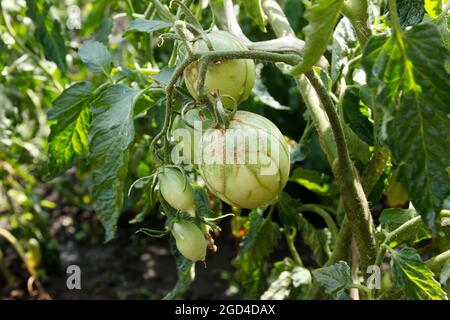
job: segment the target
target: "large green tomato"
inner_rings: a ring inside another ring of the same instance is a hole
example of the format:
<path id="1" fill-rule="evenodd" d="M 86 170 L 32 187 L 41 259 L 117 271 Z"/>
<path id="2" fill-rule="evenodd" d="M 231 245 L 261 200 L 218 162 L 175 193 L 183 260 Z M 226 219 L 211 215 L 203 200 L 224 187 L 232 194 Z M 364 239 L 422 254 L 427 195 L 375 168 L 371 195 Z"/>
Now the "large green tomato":
<path id="1" fill-rule="evenodd" d="M 186 181 L 185 178 L 181 172 L 175 168 L 165 167 L 159 174 L 158 172 L 158 177 L 161 195 L 162 195 L 169 205 L 176 209 L 184 212 L 188 212 L 191 216 L 195 216 L 195 205 L 193 191 L 189 181 Z"/>
<path id="2" fill-rule="evenodd" d="M 244 111 L 237 111 L 234 117 L 230 122 L 227 129 L 209 129 L 202 136 L 202 161 L 199 166 L 201 174 L 208 188 L 226 203 L 243 208 L 256 208 L 266 205 L 277 196 L 287 183 L 290 167 L 290 155 L 287 143 L 280 131 L 271 121 L 259 115 Z"/>
<path id="3" fill-rule="evenodd" d="M 172 227 L 172 233 L 176 241 L 177 248 L 184 257 L 194 262 L 199 261 L 204 261 L 205 259 L 207 247 L 207 242 L 202 232 L 194 223 L 187 221 L 182 221 L 178 222 L 175 222 Z"/>
<path id="4" fill-rule="evenodd" d="M 226 96 L 222 97 L 222 102 L 226 108 L 232 108 L 235 103 L 239 103 L 247 99 L 251 92 L 255 81 L 255 66 L 253 60 L 249 59 L 236 59 L 232 60 L 223 60 L 210 63 L 207 70 L 204 87 L 211 100 L 211 92 L 217 91 L 222 95 L 228 95 L 234 98 L 232 99 Z M 229 33 L 224 31 L 213 31 L 207 34 L 207 36 L 211 43 L 214 51 L 237 51 L 248 50 L 241 40 Z M 199 80 L 200 64 L 198 61 L 191 64 L 185 69 L 184 73 L 186 85 L 189 92 L 197 101 L 200 94 L 197 91 L 197 85 Z M 193 46 L 193 51 L 197 53 L 209 52 L 208 47 L 203 39 L 198 39 Z"/>

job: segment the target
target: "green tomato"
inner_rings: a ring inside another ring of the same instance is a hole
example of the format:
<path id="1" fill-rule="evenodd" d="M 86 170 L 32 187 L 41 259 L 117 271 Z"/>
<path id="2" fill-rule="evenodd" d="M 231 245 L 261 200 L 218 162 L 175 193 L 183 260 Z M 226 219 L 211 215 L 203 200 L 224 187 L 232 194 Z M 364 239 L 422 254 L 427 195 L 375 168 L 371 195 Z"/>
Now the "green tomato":
<path id="1" fill-rule="evenodd" d="M 188 212 L 191 216 L 195 217 L 195 205 L 193 191 L 189 181 L 186 181 L 185 178 L 181 172 L 175 168 L 165 167 L 159 174 L 158 172 L 158 177 L 161 195 L 162 195 L 169 205 L 176 209 L 184 212 Z"/>
<path id="2" fill-rule="evenodd" d="M 290 167 L 290 155 L 287 143 L 280 131 L 271 121 L 259 115 L 244 111 L 237 111 L 234 117 L 230 122 L 227 129 L 211 129 L 204 133 L 202 141 L 202 161 L 200 165 L 200 172 L 208 188 L 226 203 L 239 207 L 252 209 L 266 205 L 275 198 L 287 183 Z"/>
<path id="3" fill-rule="evenodd" d="M 187 221 L 181 221 L 179 222 L 175 222 L 172 227 L 172 233 L 176 241 L 177 248 L 182 255 L 186 258 L 194 262 L 199 261 L 204 261 L 205 259 L 207 247 L 207 242 L 202 232 L 194 223 Z"/>
<path id="4" fill-rule="evenodd" d="M 247 99 L 251 92 L 255 81 L 255 66 L 253 60 L 249 59 L 234 59 L 230 60 L 217 61 L 209 64 L 206 75 L 204 87 L 210 99 L 212 99 L 211 93 L 217 91 L 222 95 L 228 95 L 234 98 L 232 99 L 226 96 L 222 97 L 222 102 L 226 108 L 233 108 L 234 104 L 238 104 Z M 213 31 L 206 35 L 211 43 L 214 51 L 237 51 L 248 50 L 241 40 L 229 33 L 224 31 Z M 191 63 L 185 70 L 184 73 L 186 85 L 189 92 L 197 101 L 199 97 L 197 89 L 201 64 L 199 61 Z M 209 51 L 204 39 L 198 39 L 193 46 L 193 51 L 197 53 L 203 53 Z"/>

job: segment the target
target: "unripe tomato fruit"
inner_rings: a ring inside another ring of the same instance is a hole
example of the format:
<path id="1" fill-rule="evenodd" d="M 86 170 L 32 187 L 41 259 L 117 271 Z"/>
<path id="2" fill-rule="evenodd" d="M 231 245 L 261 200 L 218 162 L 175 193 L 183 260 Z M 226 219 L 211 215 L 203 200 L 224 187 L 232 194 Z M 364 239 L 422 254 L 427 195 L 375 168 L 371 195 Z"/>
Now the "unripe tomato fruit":
<path id="1" fill-rule="evenodd" d="M 239 207 L 251 209 L 266 205 L 277 196 L 287 183 L 290 167 L 290 155 L 287 143 L 280 131 L 271 121 L 259 115 L 244 111 L 237 111 L 226 129 L 210 129 L 203 134 L 202 145 L 202 162 L 200 166 L 200 172 L 208 188 L 226 203 Z"/>
<path id="2" fill-rule="evenodd" d="M 186 181 L 185 178 L 181 172 L 175 168 L 165 167 L 159 174 L 158 172 L 158 177 L 161 195 L 162 195 L 169 205 L 176 209 L 184 212 L 188 212 L 191 216 L 195 217 L 195 205 L 193 191 L 189 181 Z"/>
<path id="3" fill-rule="evenodd" d="M 205 259 L 207 247 L 207 242 L 202 232 L 193 222 L 185 221 L 180 221 L 174 223 L 171 230 L 174 237 L 176 241 L 177 248 L 182 255 L 186 258 L 194 262 L 199 261 L 204 261 Z"/>
<path id="4" fill-rule="evenodd" d="M 204 85 L 205 90 L 211 100 L 211 93 L 217 91 L 222 95 L 230 95 L 233 99 L 226 96 L 222 96 L 222 103 L 227 108 L 233 108 L 234 104 L 238 104 L 247 99 L 251 92 L 255 81 L 255 66 L 253 60 L 249 59 L 235 59 L 231 60 L 223 60 L 210 63 L 208 67 Z M 212 44 L 214 51 L 237 51 L 248 50 L 241 40 L 229 33 L 224 31 L 212 31 L 206 35 Z M 185 69 L 184 73 L 186 85 L 189 92 L 197 101 L 199 97 L 197 89 L 201 64 L 198 60 L 192 63 Z M 198 39 L 193 46 L 194 53 L 204 53 L 209 51 L 206 42 L 202 39 Z"/>

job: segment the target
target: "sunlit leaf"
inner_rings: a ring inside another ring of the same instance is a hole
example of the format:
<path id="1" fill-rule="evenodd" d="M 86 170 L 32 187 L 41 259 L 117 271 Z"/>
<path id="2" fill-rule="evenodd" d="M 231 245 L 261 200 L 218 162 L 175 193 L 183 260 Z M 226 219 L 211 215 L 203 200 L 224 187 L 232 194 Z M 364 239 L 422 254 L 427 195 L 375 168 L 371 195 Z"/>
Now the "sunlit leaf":
<path id="1" fill-rule="evenodd" d="M 92 85 L 88 81 L 75 84 L 63 91 L 59 97 L 53 101 L 52 106 L 47 115 L 49 120 L 56 121 L 51 126 L 51 131 L 48 139 L 49 143 L 48 151 L 49 161 L 48 169 L 50 177 L 54 177 L 63 173 L 70 167 L 80 158 L 87 155 L 88 147 L 88 130 L 91 118 L 88 103 L 91 99 L 92 89 Z"/>
<path id="2" fill-rule="evenodd" d="M 308 1 L 309 4 L 306 9 L 305 16 L 309 23 L 304 29 L 304 31 L 306 38 L 306 43 L 303 49 L 303 61 L 292 70 L 292 75 L 297 75 L 309 71 L 320 58 L 324 52 L 332 36 L 334 28 L 345 0 L 318 0 L 313 2 Z"/>
<path id="3" fill-rule="evenodd" d="M 313 170 L 300 168 L 296 168 L 289 177 L 289 181 L 297 182 L 304 187 L 320 195 L 325 196 L 335 196 L 338 192 L 337 186 L 333 183 L 331 181 L 330 177 Z"/>
<path id="4" fill-rule="evenodd" d="M 398 288 L 402 288 L 408 299 L 431 300 L 438 300 L 447 299 L 446 293 L 442 289 L 439 283 L 434 279 L 433 274 L 422 260 L 420 256 L 415 249 L 407 247 L 399 251 L 397 251 L 392 255 L 391 262 L 394 284 Z"/>

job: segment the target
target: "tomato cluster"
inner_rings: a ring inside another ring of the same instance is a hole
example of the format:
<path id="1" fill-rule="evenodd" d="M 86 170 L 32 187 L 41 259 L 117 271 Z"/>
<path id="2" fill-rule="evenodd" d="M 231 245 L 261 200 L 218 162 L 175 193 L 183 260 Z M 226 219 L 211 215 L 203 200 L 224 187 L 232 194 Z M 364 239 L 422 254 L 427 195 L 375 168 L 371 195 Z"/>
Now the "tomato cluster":
<path id="1" fill-rule="evenodd" d="M 203 88 L 199 88 L 201 60 L 191 63 L 184 71 L 185 84 L 189 92 L 194 99 L 193 105 L 202 107 L 192 109 L 175 117 L 172 123 L 172 134 L 174 140 L 182 150 L 184 161 L 190 163 L 200 158 L 200 163 L 195 163 L 208 189 L 219 198 L 232 206 L 251 209 L 266 206 L 274 200 L 287 183 L 290 167 L 290 156 L 287 143 L 279 129 L 269 120 L 260 115 L 244 111 L 235 111 L 239 104 L 249 97 L 255 81 L 255 67 L 252 59 L 223 59 L 208 63 Z M 166 165 L 158 175 L 161 194 L 169 205 L 181 212 L 186 212 L 197 222 L 193 192 L 188 177 L 180 170 Z M 209 234 L 205 225 L 200 227 L 190 220 L 177 219 L 171 226 L 171 231 L 175 239 L 178 250 L 185 257 L 193 261 L 204 261 L 206 252 Z M 249 50 L 237 37 L 223 31 L 212 31 L 194 43 L 192 49 L 196 53 L 205 53 L 210 50 L 226 52 Z M 194 121 L 201 121 L 200 138 L 195 134 Z M 185 129 L 189 139 L 174 134 L 177 129 Z"/>

